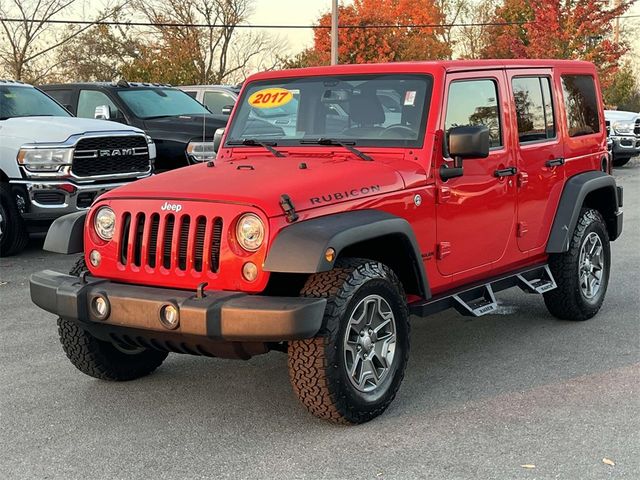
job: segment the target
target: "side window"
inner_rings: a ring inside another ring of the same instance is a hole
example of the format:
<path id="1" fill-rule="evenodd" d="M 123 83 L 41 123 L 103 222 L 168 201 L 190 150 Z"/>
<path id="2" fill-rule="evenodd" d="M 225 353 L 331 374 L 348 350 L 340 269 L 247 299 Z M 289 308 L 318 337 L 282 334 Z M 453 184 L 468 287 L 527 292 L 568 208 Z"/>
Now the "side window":
<path id="1" fill-rule="evenodd" d="M 565 107 L 567 115 L 568 130 L 571 137 L 576 137 L 596 133 L 600 131 L 600 125 L 596 92 L 594 77 L 587 75 L 562 75 L 562 82 Z"/>
<path id="2" fill-rule="evenodd" d="M 203 104 L 214 114 L 221 115 L 223 107 L 227 106 L 234 105 L 235 99 L 230 95 L 226 93 L 218 91 L 208 91 L 204 93 Z"/>
<path id="3" fill-rule="evenodd" d="M 80 90 L 77 109 L 77 116 L 84 118 L 94 118 L 96 107 L 106 105 L 110 107 L 111 120 L 121 116 L 117 108 L 107 95 L 101 92 L 92 90 Z"/>
<path id="4" fill-rule="evenodd" d="M 66 108 L 70 110 L 72 106 L 72 95 L 73 91 L 69 89 L 65 89 L 63 90 L 50 90 L 45 92 Z"/>
<path id="5" fill-rule="evenodd" d="M 501 124 L 498 103 L 497 85 L 495 81 L 487 79 L 455 81 L 451 83 L 449 89 L 447 110 L 445 122 L 445 130 L 447 134 L 451 128 L 459 126 L 478 125 L 484 125 L 489 129 L 490 137 L 490 148 L 502 146 Z"/>
<path id="6" fill-rule="evenodd" d="M 196 99 L 197 95 L 197 91 L 189 91 L 183 90 L 186 94 L 195 99 Z"/>
<path id="7" fill-rule="evenodd" d="M 521 143 L 551 139 L 556 137 L 553 110 L 553 104 L 551 97 L 550 81 L 548 77 L 517 77 L 512 80 L 512 86 L 515 102 L 519 141 Z"/>

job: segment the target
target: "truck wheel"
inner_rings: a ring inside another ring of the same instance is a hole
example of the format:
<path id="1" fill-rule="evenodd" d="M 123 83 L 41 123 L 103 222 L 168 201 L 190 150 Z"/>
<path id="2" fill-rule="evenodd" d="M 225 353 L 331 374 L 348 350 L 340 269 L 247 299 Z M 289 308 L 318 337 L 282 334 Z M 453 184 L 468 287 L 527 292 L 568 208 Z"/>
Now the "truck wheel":
<path id="1" fill-rule="evenodd" d="M 402 381 L 409 354 L 409 331 L 408 312 L 405 295 L 399 280 L 389 268 L 379 262 L 357 259 L 339 260 L 333 270 L 310 276 L 301 292 L 302 296 L 328 298 L 323 329 L 316 338 L 289 342 L 288 351 L 289 376 L 295 393 L 308 410 L 316 416 L 339 423 L 364 423 L 383 413 L 394 398 Z"/>
<path id="2" fill-rule="evenodd" d="M 549 255 L 549 265 L 558 287 L 544 294 L 544 301 L 550 313 L 558 318 L 565 320 L 582 321 L 587 320 L 596 315 L 603 303 L 608 285 L 611 261 L 610 256 L 610 243 L 605 223 L 601 215 L 597 210 L 583 208 L 574 231 L 568 251 L 564 253 Z"/>
<path id="3" fill-rule="evenodd" d="M 627 164 L 631 159 L 630 157 L 621 157 L 623 158 L 618 157 L 614 157 L 612 162 L 613 166 L 617 167 L 621 167 Z"/>
<path id="4" fill-rule="evenodd" d="M 0 183 L 0 257 L 5 257 L 17 254 L 25 248 L 28 242 L 29 237 L 22 218 L 19 212 L 14 198 L 11 192 L 9 185 L 5 183 Z"/>
<path id="5" fill-rule="evenodd" d="M 103 380 L 120 381 L 132 380 L 149 374 L 162 364 L 169 353 L 150 349 L 125 347 L 97 339 L 76 323 L 62 318 L 58 318 L 58 330 L 61 343 L 67 356 L 76 368 L 87 375 Z M 71 271 L 69 275 L 78 275 L 87 268 L 83 258 L 80 258 Z"/>

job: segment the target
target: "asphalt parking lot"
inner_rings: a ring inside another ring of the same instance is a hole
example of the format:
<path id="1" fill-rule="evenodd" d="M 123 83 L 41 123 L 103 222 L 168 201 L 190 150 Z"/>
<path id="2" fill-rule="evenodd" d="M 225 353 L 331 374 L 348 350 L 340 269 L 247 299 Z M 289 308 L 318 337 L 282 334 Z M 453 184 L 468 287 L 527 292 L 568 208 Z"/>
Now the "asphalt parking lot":
<path id="1" fill-rule="evenodd" d="M 306 413 L 290 391 L 284 354 L 272 353 L 245 362 L 172 355 L 154 375 L 129 383 L 107 383 L 84 376 L 68 362 L 58 342 L 54 317 L 30 303 L 27 278 L 38 269 L 68 270 L 74 259 L 41 251 L 42 241 L 33 241 L 28 251 L 16 257 L 0 259 L 0 445 L 0 479 L 250 478 L 397 479 L 640 479 L 640 241 L 640 158 L 614 173 L 625 188 L 625 223 L 623 237 L 613 244 L 613 270 L 608 295 L 601 313 L 590 321 L 578 324 L 554 320 L 547 312 L 541 298 L 512 290 L 501 294 L 501 314 L 467 322 L 453 311 L 413 322 L 411 358 L 403 386 L 387 413 L 370 423 L 354 427 L 333 426 Z M 602 463 L 609 458 L 615 465 Z"/>

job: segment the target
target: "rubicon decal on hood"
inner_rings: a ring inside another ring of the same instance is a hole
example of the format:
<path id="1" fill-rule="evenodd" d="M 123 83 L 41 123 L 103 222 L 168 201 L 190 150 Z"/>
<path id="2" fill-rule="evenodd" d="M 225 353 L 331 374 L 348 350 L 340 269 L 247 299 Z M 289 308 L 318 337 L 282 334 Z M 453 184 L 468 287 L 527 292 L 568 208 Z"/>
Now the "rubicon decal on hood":
<path id="1" fill-rule="evenodd" d="M 375 193 L 379 193 L 381 189 L 380 185 L 372 185 L 339 192 L 331 193 L 319 196 L 320 197 L 311 197 L 309 202 L 313 205 L 316 204 L 329 203 L 331 202 L 345 200 L 357 197 L 366 196 Z"/>

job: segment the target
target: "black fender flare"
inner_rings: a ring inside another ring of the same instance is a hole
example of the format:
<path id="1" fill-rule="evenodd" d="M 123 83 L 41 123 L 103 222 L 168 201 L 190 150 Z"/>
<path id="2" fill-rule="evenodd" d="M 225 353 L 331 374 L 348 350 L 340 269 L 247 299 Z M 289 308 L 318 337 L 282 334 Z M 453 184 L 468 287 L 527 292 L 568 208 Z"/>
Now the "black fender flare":
<path id="1" fill-rule="evenodd" d="M 411 225 L 403 218 L 378 210 L 362 210 L 328 215 L 296 223 L 286 227 L 279 232 L 271 246 L 264 263 L 264 270 L 269 272 L 310 274 L 331 270 L 341 251 L 350 246 L 361 242 L 391 235 L 400 236 L 409 247 L 407 253 L 412 263 L 413 272 L 416 277 L 421 296 L 426 299 L 430 298 L 430 290 L 419 246 Z M 325 254 L 328 248 L 333 248 L 336 253 L 332 261 L 327 260 Z"/>
<path id="2" fill-rule="evenodd" d="M 588 195 L 593 192 L 600 190 L 604 193 L 603 197 L 608 204 L 600 206 L 607 213 L 604 215 L 611 240 L 615 240 L 620 234 L 622 229 L 622 188 L 617 186 L 614 177 L 601 171 L 590 171 L 575 175 L 566 181 L 558 206 L 546 249 L 546 253 L 562 253 L 568 251 L 571 237 L 576 225 L 582 208 Z"/>
<path id="3" fill-rule="evenodd" d="M 44 250 L 57 253 L 68 254 L 82 253 L 84 250 L 84 226 L 87 214 L 86 210 L 65 215 L 56 219 L 51 225 L 47 233 L 43 248 Z"/>

